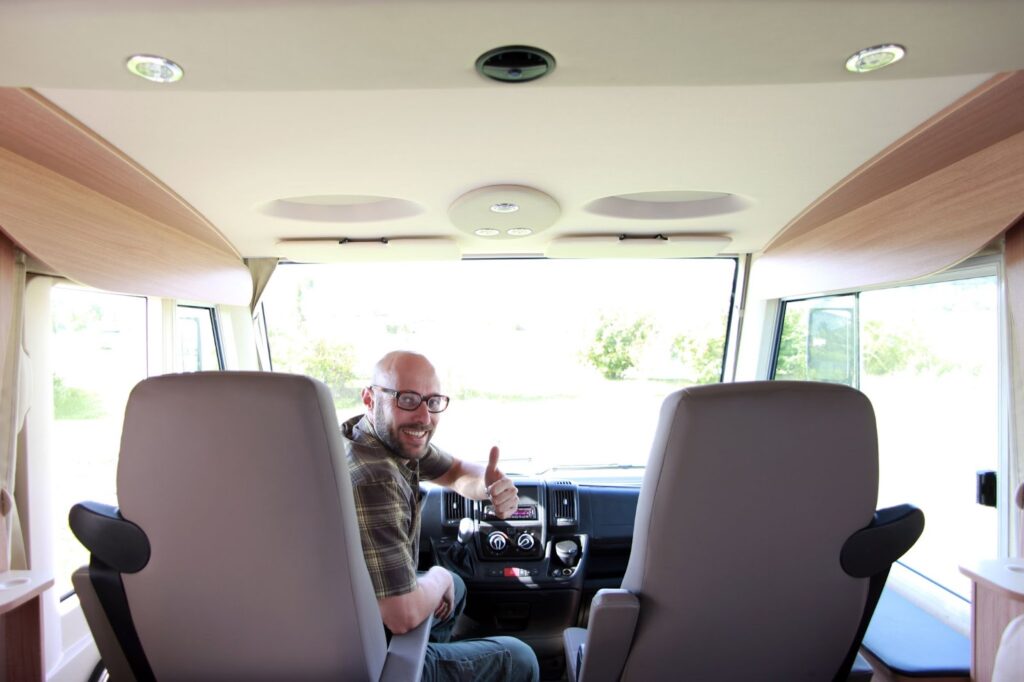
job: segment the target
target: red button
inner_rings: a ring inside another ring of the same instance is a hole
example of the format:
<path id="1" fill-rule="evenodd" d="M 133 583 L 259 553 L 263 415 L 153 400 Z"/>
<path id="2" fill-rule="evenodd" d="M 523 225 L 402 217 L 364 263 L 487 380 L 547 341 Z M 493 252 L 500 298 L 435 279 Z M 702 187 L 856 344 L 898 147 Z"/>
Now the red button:
<path id="1" fill-rule="evenodd" d="M 504 567 L 503 572 L 504 577 L 518 577 L 518 569 L 514 567 Z"/>

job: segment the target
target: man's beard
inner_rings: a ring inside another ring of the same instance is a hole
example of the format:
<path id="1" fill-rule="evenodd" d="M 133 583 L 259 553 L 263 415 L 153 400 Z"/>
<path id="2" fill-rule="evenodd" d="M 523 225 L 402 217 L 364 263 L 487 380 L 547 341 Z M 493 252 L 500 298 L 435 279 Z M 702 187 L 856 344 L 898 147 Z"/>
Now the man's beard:
<path id="1" fill-rule="evenodd" d="M 433 433 L 431 424 L 418 424 L 414 423 L 403 425 L 403 427 L 418 427 L 424 429 L 427 433 L 426 443 L 422 452 L 413 454 L 407 451 L 402 444 L 398 432 L 398 427 L 388 421 L 382 406 L 378 403 L 374 410 L 374 424 L 377 437 L 387 448 L 402 458 L 416 461 L 426 455 Z"/>

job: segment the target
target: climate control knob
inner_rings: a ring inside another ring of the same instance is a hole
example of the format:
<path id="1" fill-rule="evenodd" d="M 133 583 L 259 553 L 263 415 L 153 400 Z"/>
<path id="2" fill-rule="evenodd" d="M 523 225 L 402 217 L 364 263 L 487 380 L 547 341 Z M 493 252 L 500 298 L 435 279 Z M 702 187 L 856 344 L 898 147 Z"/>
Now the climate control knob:
<path id="1" fill-rule="evenodd" d="M 517 538 L 516 542 L 519 549 L 523 551 L 531 551 L 535 546 L 536 542 L 534 537 L 529 533 L 522 533 Z"/>
<path id="2" fill-rule="evenodd" d="M 507 535 L 500 531 L 493 531 L 488 535 L 487 540 L 489 547 L 496 553 L 503 553 L 507 548 L 509 543 L 509 539 Z"/>

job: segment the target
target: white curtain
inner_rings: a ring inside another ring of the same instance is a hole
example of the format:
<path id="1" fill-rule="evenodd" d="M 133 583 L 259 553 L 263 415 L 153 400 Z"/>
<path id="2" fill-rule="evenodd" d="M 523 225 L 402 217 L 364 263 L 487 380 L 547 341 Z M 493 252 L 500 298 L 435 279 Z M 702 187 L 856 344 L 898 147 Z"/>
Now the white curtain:
<path id="1" fill-rule="evenodd" d="M 262 295 L 278 263 L 278 258 L 250 258 L 243 261 L 249 269 L 253 284 L 252 296 L 249 307 L 249 311 L 252 324 L 251 329 L 256 348 L 256 359 L 259 370 L 270 371 L 269 347 L 268 342 L 260 326 L 258 315 L 258 306 Z"/>
<path id="2" fill-rule="evenodd" d="M 272 275 L 278 263 L 278 258 L 248 258 L 243 261 L 251 273 L 253 284 L 253 289 L 249 307 L 251 313 L 255 314 L 256 309 L 260 298 Z"/>
<path id="3" fill-rule="evenodd" d="M 30 384 L 26 375 L 28 368 L 23 348 L 24 296 L 26 271 L 24 254 L 18 252 L 5 236 L 0 235 L 0 364 L 0 449 L 0 570 L 26 568 L 23 535 L 14 494 L 16 471 L 18 438 L 23 426 L 28 407 L 28 401 L 25 392 Z"/>
<path id="4" fill-rule="evenodd" d="M 1009 364 L 1011 368 L 1010 415 L 1010 464 L 1008 473 L 1012 482 L 1014 513 L 1018 533 L 1016 547 L 1011 546 L 1011 555 L 1024 557 L 1024 512 L 1021 508 L 1022 489 L 1024 485 L 1024 219 L 1007 231 L 1005 240 L 1004 273 L 1006 306 L 1008 318 L 1009 354 Z"/>

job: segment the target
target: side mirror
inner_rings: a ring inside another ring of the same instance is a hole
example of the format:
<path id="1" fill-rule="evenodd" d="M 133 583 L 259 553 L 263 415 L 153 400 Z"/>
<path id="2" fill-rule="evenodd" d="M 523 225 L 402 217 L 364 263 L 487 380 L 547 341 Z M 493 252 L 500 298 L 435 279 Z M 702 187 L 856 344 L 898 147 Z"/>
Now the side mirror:
<path id="1" fill-rule="evenodd" d="M 855 388 L 859 387 L 859 351 L 857 337 L 857 327 L 856 310 L 852 308 L 819 308 L 810 310 L 808 326 L 807 353 L 808 380 L 845 384 Z"/>

